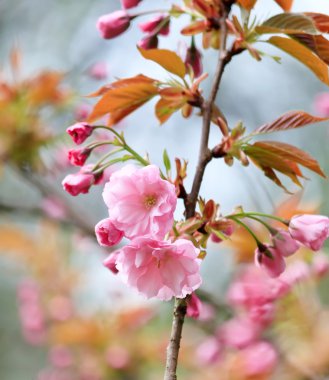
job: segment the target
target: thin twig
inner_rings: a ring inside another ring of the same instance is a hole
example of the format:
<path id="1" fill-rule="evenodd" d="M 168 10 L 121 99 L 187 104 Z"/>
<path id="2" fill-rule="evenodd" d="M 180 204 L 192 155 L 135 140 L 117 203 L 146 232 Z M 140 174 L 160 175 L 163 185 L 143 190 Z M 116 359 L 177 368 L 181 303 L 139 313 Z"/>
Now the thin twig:
<path id="1" fill-rule="evenodd" d="M 198 197 L 205 169 L 212 158 L 212 153 L 208 146 L 213 107 L 224 70 L 226 65 L 231 59 L 234 54 L 233 51 L 228 52 L 226 48 L 227 32 L 226 20 L 229 10 L 225 9 L 220 20 L 221 36 L 221 44 L 219 54 L 219 58 L 212 87 L 209 98 L 203 105 L 203 119 L 202 130 L 198 162 L 194 178 L 191 192 L 187 197 L 185 204 L 186 210 L 186 219 L 194 216 Z M 167 350 L 166 372 L 165 370 L 164 380 L 177 380 L 177 367 L 182 331 L 187 307 L 187 303 L 186 299 L 176 299 L 175 303 L 170 341 Z"/>

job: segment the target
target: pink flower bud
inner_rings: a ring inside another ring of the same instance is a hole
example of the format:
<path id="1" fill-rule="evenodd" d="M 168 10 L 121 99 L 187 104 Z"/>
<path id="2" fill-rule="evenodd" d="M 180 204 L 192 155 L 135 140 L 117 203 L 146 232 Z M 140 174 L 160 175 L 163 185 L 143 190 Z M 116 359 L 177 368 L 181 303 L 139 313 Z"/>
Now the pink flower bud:
<path id="1" fill-rule="evenodd" d="M 103 265 L 115 274 L 116 274 L 119 272 L 117 268 L 117 260 L 119 255 L 119 251 L 116 251 L 112 253 L 107 257 L 108 258 L 104 260 Z"/>
<path id="2" fill-rule="evenodd" d="M 65 191 L 66 191 L 73 196 L 76 196 L 81 193 L 88 193 L 90 187 L 94 184 L 98 184 L 102 178 L 102 174 L 96 174 L 92 173 L 90 169 L 90 165 L 81 168 L 79 172 L 74 174 L 70 174 L 66 176 L 62 182 L 62 185 Z"/>
<path id="3" fill-rule="evenodd" d="M 93 131 L 93 127 L 88 124 L 84 122 L 79 122 L 69 127 L 66 131 L 72 138 L 75 143 L 79 145 L 85 141 L 92 133 Z"/>
<path id="4" fill-rule="evenodd" d="M 231 224 L 223 231 L 221 231 L 225 234 L 223 235 L 230 236 L 233 234 L 234 230 L 234 226 L 235 225 Z M 215 243 L 219 243 L 223 241 L 222 239 L 213 233 L 210 236 L 211 240 Z"/>
<path id="5" fill-rule="evenodd" d="M 169 29 L 170 19 L 165 15 L 158 15 L 149 20 L 138 25 L 142 32 L 151 34 L 155 34 L 168 35 L 169 33 Z M 163 26 L 162 26 L 159 31 L 158 29 L 163 22 Z M 164 20 L 166 20 L 167 19 L 166 23 Z"/>
<path id="6" fill-rule="evenodd" d="M 185 60 L 185 64 L 188 68 L 188 66 L 192 67 L 195 77 L 199 77 L 203 73 L 202 56 L 201 52 L 193 45 L 191 47 L 187 49 Z"/>
<path id="7" fill-rule="evenodd" d="M 112 246 L 118 244 L 122 239 L 124 235 L 124 233 L 116 228 L 113 224 L 110 218 L 109 218 L 101 220 L 95 227 L 95 230 L 96 236 L 98 243 L 102 246 Z"/>
<path id="8" fill-rule="evenodd" d="M 297 241 L 293 239 L 289 233 L 289 232 L 282 230 L 280 230 L 273 238 L 273 244 L 275 249 L 280 252 L 282 256 L 286 257 L 290 256 L 296 252 L 300 247 L 300 245 Z"/>
<path id="9" fill-rule="evenodd" d="M 158 38 L 155 34 L 155 36 L 147 36 L 143 38 L 137 43 L 138 47 L 139 47 L 145 50 L 152 49 L 154 49 L 158 47 Z"/>
<path id="10" fill-rule="evenodd" d="M 87 148 L 82 148 L 80 149 L 72 149 L 68 151 L 68 158 L 72 165 L 79 166 L 83 166 L 88 158 L 91 152 L 91 149 Z"/>
<path id="11" fill-rule="evenodd" d="M 285 269 L 286 265 L 283 257 L 280 251 L 276 250 L 274 247 L 270 247 L 268 245 L 264 246 L 264 250 L 259 248 L 255 249 L 255 265 L 261 268 L 271 277 L 278 277 Z M 273 257 L 268 257 L 269 254 Z M 265 250 L 266 246 L 267 253 Z"/>
<path id="12" fill-rule="evenodd" d="M 187 311 L 186 315 L 189 317 L 193 318 L 198 319 L 202 305 L 201 301 L 197 296 L 195 293 L 192 293 L 188 301 L 187 307 Z"/>
<path id="13" fill-rule="evenodd" d="M 110 39 L 114 38 L 123 33 L 127 30 L 130 25 L 130 21 L 131 19 L 127 12 L 123 10 L 119 10 L 112 13 L 101 16 L 98 20 L 96 25 L 101 35 L 105 39 Z"/>
<path id="14" fill-rule="evenodd" d="M 142 0 L 121 0 L 122 7 L 125 9 L 129 9 L 137 6 L 141 1 Z"/>
<path id="15" fill-rule="evenodd" d="M 329 235 L 329 218 L 325 216 L 319 215 L 308 215 L 298 215 L 293 217 L 290 222 L 289 227 L 289 232 L 293 238 L 312 250 L 317 251 L 321 249 Z"/>
<path id="16" fill-rule="evenodd" d="M 105 62 L 96 62 L 95 64 L 90 67 L 89 72 L 90 77 L 96 80 L 103 80 L 107 78 L 108 74 L 107 66 Z"/>

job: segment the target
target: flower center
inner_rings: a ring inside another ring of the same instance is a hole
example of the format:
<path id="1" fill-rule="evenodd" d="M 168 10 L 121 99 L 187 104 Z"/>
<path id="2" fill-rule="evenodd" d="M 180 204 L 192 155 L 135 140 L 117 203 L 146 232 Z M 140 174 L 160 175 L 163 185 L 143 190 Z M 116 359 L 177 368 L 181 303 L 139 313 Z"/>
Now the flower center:
<path id="1" fill-rule="evenodd" d="M 151 209 L 152 207 L 156 205 L 157 199 L 155 195 L 147 195 L 144 200 L 144 205 L 145 205 L 147 209 Z"/>

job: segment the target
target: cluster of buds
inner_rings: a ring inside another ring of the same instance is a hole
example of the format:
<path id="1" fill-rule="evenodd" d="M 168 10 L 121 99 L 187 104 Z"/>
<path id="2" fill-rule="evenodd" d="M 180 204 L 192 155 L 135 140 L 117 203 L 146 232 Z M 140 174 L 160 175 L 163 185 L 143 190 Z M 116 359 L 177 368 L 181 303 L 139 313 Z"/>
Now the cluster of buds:
<path id="1" fill-rule="evenodd" d="M 329 217 L 318 215 L 296 215 L 290 221 L 288 227 L 288 231 L 282 230 L 274 230 L 272 233 L 272 243 L 271 245 L 259 243 L 255 253 L 255 259 L 256 265 L 262 268 L 272 277 L 276 277 L 283 273 L 286 267 L 285 258 L 293 254 L 302 246 L 306 247 L 313 251 L 319 251 L 323 246 L 325 241 L 329 236 Z"/>

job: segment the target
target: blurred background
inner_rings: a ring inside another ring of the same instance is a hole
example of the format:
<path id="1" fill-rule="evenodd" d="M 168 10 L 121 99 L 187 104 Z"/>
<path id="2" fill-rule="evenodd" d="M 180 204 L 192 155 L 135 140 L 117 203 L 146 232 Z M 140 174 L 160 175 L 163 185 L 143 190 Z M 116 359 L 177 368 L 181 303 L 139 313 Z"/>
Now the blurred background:
<path id="1" fill-rule="evenodd" d="M 135 22 L 129 31 L 116 39 L 108 41 L 101 39 L 95 26 L 98 17 L 120 8 L 119 0 L 42 0 L 1 0 L 0 5 L 0 236 L 0 378 L 8 380 L 57 380 L 154 379 L 161 378 L 165 349 L 169 334 L 171 305 L 147 301 L 128 289 L 101 264 L 107 253 L 96 244 L 93 231 L 95 224 L 108 214 L 101 196 L 102 186 L 97 186 L 87 194 L 73 198 L 63 192 L 61 182 L 65 175 L 74 171 L 65 158 L 66 151 L 74 145 L 64 131 L 68 126 L 86 117 L 93 103 L 85 95 L 116 79 L 141 73 L 156 78 L 165 78 L 165 71 L 142 58 L 135 47 L 142 35 Z M 313 114 L 329 112 L 329 102 L 321 108 L 318 96 L 329 91 L 307 68 L 278 50 L 264 44 L 258 47 L 270 54 L 282 56 L 282 65 L 267 57 L 258 63 L 247 53 L 237 56 L 227 68 L 217 100 L 232 127 L 241 120 L 250 131 L 288 111 L 300 109 Z M 291 199 L 253 167 L 242 167 L 237 161 L 231 169 L 217 159 L 209 165 L 201 191 L 202 196 L 220 203 L 223 213 L 228 213 L 236 206 L 243 205 L 245 209 L 271 213 L 282 203 L 286 214 L 297 210 L 311 210 L 328 215 L 328 182 L 310 173 L 302 191 Z M 162 166 L 162 151 L 166 148 L 170 156 L 189 160 L 188 189 L 196 163 L 201 120 L 197 115 L 185 120 L 177 113 L 160 128 L 150 102 L 121 123 L 127 140 L 141 154 L 148 152 L 152 162 Z M 202 269 L 204 278 L 203 295 L 211 310 L 218 308 L 219 320 L 226 319 L 231 312 L 222 304 L 237 263 L 245 260 L 254 248 L 242 241 L 233 247 L 241 253 L 234 255 L 228 245 L 211 244 Z M 290 142 L 316 157 L 325 172 L 329 173 L 328 122 L 304 129 L 275 135 L 273 139 Z M 201 328 L 189 320 L 186 334 L 189 338 L 184 346 L 182 378 L 192 379 L 196 347 L 219 321 L 209 323 L 208 316 Z M 182 18 L 172 21 L 170 35 L 160 39 L 160 46 L 178 51 L 189 39 L 178 34 L 186 20 Z M 298 360 L 305 363 L 305 354 L 299 354 L 295 371 L 287 379 L 323 379 L 312 374 L 329 368 L 329 361 L 300 369 Z M 294 11 L 309 11 L 329 14 L 328 0 L 295 0 Z M 328 282 L 324 279 L 320 284 L 307 284 L 307 293 L 314 303 L 320 296 L 323 309 L 329 299 L 326 291 Z M 254 12 L 261 21 L 281 11 L 272 0 L 259 0 Z M 210 73 L 203 85 L 204 93 L 208 92 L 218 52 L 210 50 L 204 52 L 204 71 Z M 138 9 L 169 9 L 173 1 L 160 1 L 145 0 Z M 195 378 L 217 379 L 215 372 L 199 369 Z M 213 129 L 210 143 L 220 142 L 218 132 Z M 179 205 L 176 218 L 181 218 L 183 208 Z M 290 184 L 289 191 L 299 191 Z M 243 379 L 233 374 L 229 379 Z"/>

